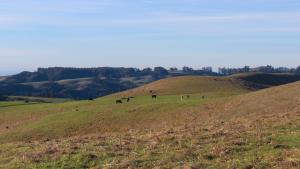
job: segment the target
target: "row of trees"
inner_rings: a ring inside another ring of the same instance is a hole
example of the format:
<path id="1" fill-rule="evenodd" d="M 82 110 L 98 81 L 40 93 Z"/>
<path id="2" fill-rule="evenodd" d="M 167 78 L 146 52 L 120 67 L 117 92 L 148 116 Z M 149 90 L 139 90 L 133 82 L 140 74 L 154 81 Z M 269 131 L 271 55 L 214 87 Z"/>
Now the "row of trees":
<path id="1" fill-rule="evenodd" d="M 171 73 L 177 73 L 175 72 L 180 73 L 213 73 L 213 68 L 211 67 L 204 67 L 201 69 L 194 69 L 190 67 L 185 66 L 181 69 L 177 69 L 179 68 L 173 67 L 169 68 L 168 72 Z"/>
<path id="2" fill-rule="evenodd" d="M 248 66 L 246 66 L 242 68 L 219 68 L 218 73 L 222 75 L 230 75 L 240 73 L 254 72 L 271 73 L 293 73 L 300 74 L 300 66 L 299 66 L 296 68 L 278 67 L 277 68 L 270 65 L 266 65 L 268 66 L 263 66 L 252 68 Z"/>
<path id="3" fill-rule="evenodd" d="M 54 76 L 61 73 L 65 72 L 70 74 L 71 73 L 77 73 L 90 76 L 97 75 L 108 76 L 110 75 L 123 77 L 130 76 L 147 75 L 155 73 L 162 74 L 174 73 L 179 72 L 190 73 L 202 71 L 200 72 L 213 72 L 213 71 L 212 67 L 204 67 L 201 69 L 195 69 L 186 66 L 181 69 L 174 67 L 167 69 L 163 67 L 145 68 L 144 69 L 134 68 L 122 68 L 124 67 L 117 68 L 109 67 L 89 68 L 70 68 L 58 67 L 42 68 L 38 68 L 37 73 L 43 74 L 47 74 L 50 76 Z"/>
<path id="4" fill-rule="evenodd" d="M 67 79 L 84 78 L 93 77 L 97 77 L 107 79 L 117 79 L 127 77 L 137 77 L 141 76 L 150 75 L 157 77 L 164 76 L 169 74 L 168 70 L 162 67 L 155 67 L 154 69 L 150 68 L 141 69 L 135 68 L 122 68 L 124 67 L 116 68 L 110 67 L 88 68 L 75 68 L 55 67 L 48 68 L 40 68 L 35 72 L 23 72 L 19 74 L 10 77 L 6 80 L 15 83 L 33 82 L 44 81 L 55 81 Z"/>
<path id="5" fill-rule="evenodd" d="M 275 68 L 270 65 L 266 65 L 268 66 L 264 66 L 253 68 L 246 66 L 242 68 L 219 68 L 218 73 L 214 72 L 212 67 L 204 67 L 200 69 L 195 69 L 186 66 L 180 69 L 173 67 L 167 69 L 163 67 L 147 68 L 142 69 L 134 68 L 122 68 L 124 67 L 116 68 L 109 67 L 89 68 L 70 68 L 58 67 L 44 68 L 40 68 L 35 72 L 23 72 L 19 74 L 7 78 L 6 82 L 15 83 L 35 82 L 42 81 L 55 81 L 67 79 L 84 78 L 93 77 L 97 77 L 107 79 L 117 79 L 129 77 L 139 77 L 149 75 L 157 79 L 165 77 L 169 75 L 174 75 L 172 76 L 181 75 L 230 75 L 238 73 L 253 72 L 278 73 L 300 73 L 300 67 L 296 68 L 291 68 L 281 67 Z"/>
<path id="6" fill-rule="evenodd" d="M 272 73 L 293 73 L 300 74 L 300 66 L 296 67 L 298 68 L 279 67 L 274 67 L 270 65 L 266 65 L 268 66 L 261 66 L 252 68 L 249 66 L 245 66 L 241 68 L 220 68 L 218 69 L 218 73 L 214 73 L 212 67 L 204 67 L 201 69 L 195 69 L 188 67 L 184 67 L 181 69 L 180 70 L 175 67 L 169 69 L 168 72 L 171 73 L 178 72 L 178 73 L 197 74 L 208 74 L 213 75 L 211 74 L 225 75 L 229 75 L 241 73 L 253 72 Z"/>
<path id="7" fill-rule="evenodd" d="M 181 69 L 174 67 L 167 69 L 163 67 L 146 68 L 142 69 L 136 68 L 122 68 L 124 67 L 116 68 L 110 67 L 88 68 L 67 68 L 61 67 L 43 68 L 39 68 L 35 77 L 37 77 L 55 81 L 63 79 L 68 79 L 84 77 L 99 77 L 114 78 L 133 77 L 137 77 L 142 76 L 149 75 L 157 77 L 163 77 L 170 74 L 177 74 L 175 73 L 184 74 L 213 74 L 213 70 L 212 67 L 203 67 L 202 69 L 198 69 L 194 70 L 193 68 L 187 67 L 186 66 Z"/>

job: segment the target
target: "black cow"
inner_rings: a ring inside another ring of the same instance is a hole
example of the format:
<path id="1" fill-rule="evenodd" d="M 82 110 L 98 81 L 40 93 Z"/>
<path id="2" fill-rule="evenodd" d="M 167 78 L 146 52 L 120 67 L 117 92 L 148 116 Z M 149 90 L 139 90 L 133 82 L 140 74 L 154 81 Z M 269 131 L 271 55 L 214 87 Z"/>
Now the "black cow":
<path id="1" fill-rule="evenodd" d="M 157 98 L 157 95 L 152 95 L 152 98 L 155 99 Z"/>
<path id="2" fill-rule="evenodd" d="M 190 95 L 184 95 L 186 96 L 181 96 L 181 100 L 182 102 L 185 98 L 188 99 L 190 98 Z"/>
<path id="3" fill-rule="evenodd" d="M 123 103 L 122 100 L 116 100 L 116 104 L 122 104 Z"/>

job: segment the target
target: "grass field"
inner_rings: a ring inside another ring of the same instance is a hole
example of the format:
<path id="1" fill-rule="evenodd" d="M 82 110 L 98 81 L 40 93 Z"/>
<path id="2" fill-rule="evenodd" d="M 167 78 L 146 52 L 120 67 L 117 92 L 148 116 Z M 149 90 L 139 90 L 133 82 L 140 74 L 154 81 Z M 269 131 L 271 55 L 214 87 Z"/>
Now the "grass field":
<path id="1" fill-rule="evenodd" d="M 253 92 L 239 83 L 225 78 L 220 79 L 210 78 L 199 79 L 194 77 L 168 79 L 126 92 L 97 99 L 93 101 L 74 101 L 62 103 L 24 104 L 20 102 L 6 102 L 0 103 L 0 168 L 156 168 L 287 168 L 300 168 L 300 82 L 287 85 Z M 131 102 L 116 105 L 114 100 L 123 96 L 136 96 Z M 154 90 L 159 96 L 156 100 L 151 98 L 148 90 Z M 182 94 L 190 94 L 190 99 L 181 100 Z"/>
<path id="2" fill-rule="evenodd" d="M 50 98 L 40 97 L 36 97 L 20 96 L 10 96 L 9 95 L 8 100 L 13 101 L 25 101 L 39 103 L 61 103 L 69 101 L 72 101 L 72 99 L 58 98 Z"/>
<path id="3" fill-rule="evenodd" d="M 114 97 L 108 97 L 93 101 L 81 101 L 64 103 L 48 104 L 28 104 L 28 105 L 21 103 L 15 106 L 3 107 L 2 106 L 0 116 L 2 120 L 1 130 L 7 133 L 0 136 L 0 140 L 7 139 L 17 140 L 22 139 L 31 139 L 37 137 L 57 138 L 62 136 L 66 136 L 89 133 L 93 131 L 96 132 L 115 132 L 126 131 L 148 125 L 148 127 L 153 126 L 156 128 L 163 121 L 170 123 L 176 123 L 177 119 L 173 117 L 182 114 L 181 110 L 185 110 L 187 108 L 192 108 L 214 99 L 218 99 L 219 97 L 208 96 L 204 99 L 202 99 L 202 95 L 191 95 L 190 99 L 181 101 L 181 96 L 171 95 L 173 96 L 161 96 L 155 100 L 148 96 L 140 96 L 127 103 L 116 105 Z M 8 105 L 10 103 L 3 103 L 4 105 Z M 5 128 L 9 125 L 9 129 Z M 170 116 L 171 113 L 175 116 Z M 14 136 L 19 137 L 14 139 Z"/>

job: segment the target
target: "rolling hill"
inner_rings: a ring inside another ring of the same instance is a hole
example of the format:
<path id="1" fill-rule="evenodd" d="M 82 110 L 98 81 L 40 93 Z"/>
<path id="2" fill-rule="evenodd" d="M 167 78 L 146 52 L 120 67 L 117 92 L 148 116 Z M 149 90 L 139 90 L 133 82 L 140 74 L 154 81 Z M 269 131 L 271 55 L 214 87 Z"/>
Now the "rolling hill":
<path id="1" fill-rule="evenodd" d="M 54 67 L 52 68 L 40 68 L 34 72 L 22 72 L 13 76 L 0 77 L 0 96 L 19 96 L 42 97 L 67 98 L 79 100 L 101 97 L 104 96 L 134 88 L 165 78 L 181 76 L 201 76 L 207 78 L 207 82 L 198 82 L 202 80 L 197 80 L 191 88 L 195 87 L 195 85 L 205 85 L 211 83 L 214 78 L 221 81 L 219 87 L 217 86 L 221 92 L 225 87 L 237 87 L 239 82 L 243 83 L 241 88 L 250 88 L 250 90 L 254 90 L 294 82 L 300 79 L 300 74 L 278 74 L 256 73 L 249 73 L 241 75 L 237 75 L 227 78 L 221 78 L 221 75 L 213 72 L 206 72 L 202 70 L 185 72 L 181 71 L 169 71 L 161 67 L 157 67 L 153 69 L 144 69 L 142 70 L 134 68 L 113 68 L 109 67 L 91 68 L 70 68 Z M 186 90 L 187 93 L 193 93 L 193 89 L 190 90 L 176 86 L 175 77 L 174 82 L 162 81 L 161 83 L 168 83 L 168 85 L 175 84 L 172 86 L 164 86 L 168 88 L 174 88 L 168 93 L 164 89 L 159 86 L 159 83 L 154 83 L 154 90 L 161 90 L 162 94 L 174 94 L 174 89 L 178 88 Z M 188 80 L 184 84 L 191 83 Z M 208 75 L 213 76 L 214 77 L 205 77 Z M 144 92 L 148 92 L 146 87 Z M 212 88 L 208 90 L 218 90 Z M 225 86 L 221 85 L 222 81 Z"/>
<path id="2" fill-rule="evenodd" d="M 160 95 L 172 95 L 189 94 L 193 94 L 220 93 L 235 92 L 239 93 L 248 91 L 248 89 L 239 83 L 242 81 L 237 81 L 237 79 L 217 77 L 195 76 L 184 76 L 180 77 L 174 77 L 161 80 L 151 83 L 141 87 L 124 92 L 118 95 L 130 95 L 134 96 L 147 95 L 155 94 Z"/>
<path id="3" fill-rule="evenodd" d="M 141 69 L 136 68 L 110 67 L 86 68 L 75 68 L 53 67 L 48 68 L 38 68 L 38 71 L 30 72 L 25 71 L 18 74 L 4 77 L 0 77 L 0 95 L 13 96 L 25 96 L 66 98 L 77 99 L 86 99 L 99 97 L 122 91 L 146 84 L 150 82 L 168 77 L 182 75 L 216 75 L 216 73 L 203 71 L 202 70 L 191 72 L 170 72 L 162 67 L 156 67 L 153 69 L 149 68 Z"/>
<path id="4" fill-rule="evenodd" d="M 300 76 L 293 74 L 277 74 L 255 73 L 247 73 L 243 74 L 239 74 L 230 76 L 222 77 L 200 76 L 185 76 L 173 77 L 160 80 L 151 83 L 137 88 L 116 94 L 122 96 L 130 96 L 149 95 L 153 94 L 164 95 L 169 95 L 192 94 L 203 94 L 203 95 L 212 93 L 214 95 L 217 93 L 221 94 L 225 92 L 225 95 L 235 94 L 233 93 L 239 94 L 247 92 L 261 89 L 285 84 L 295 82 L 300 80 Z"/>
<path id="5" fill-rule="evenodd" d="M 271 85 L 261 80 L 257 81 L 257 74 L 243 75 L 217 78 L 213 77 L 196 77 L 192 76 L 171 78 L 158 81 L 139 88 L 98 99 L 94 101 L 77 101 L 62 103 L 18 105 L 0 108 L 0 167 L 5 168 L 72 168 L 76 166 L 80 168 L 151 168 L 158 166 L 169 168 L 291 168 L 299 168 L 300 164 L 300 113 L 300 92 L 300 82 L 259 90 Z M 131 102 L 116 105 L 114 100 L 120 96 L 136 96 Z M 156 100 L 149 97 L 149 89 L 160 95 Z M 191 94 L 190 99 L 180 100 L 182 94 Z M 205 95 L 205 100 L 201 97 Z"/>

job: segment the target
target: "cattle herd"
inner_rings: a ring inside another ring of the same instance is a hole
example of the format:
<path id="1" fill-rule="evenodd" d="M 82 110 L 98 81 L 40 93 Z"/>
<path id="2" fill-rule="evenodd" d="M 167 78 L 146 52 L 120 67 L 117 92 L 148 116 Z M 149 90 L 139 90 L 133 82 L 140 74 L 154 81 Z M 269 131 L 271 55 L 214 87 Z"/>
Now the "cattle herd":
<path id="1" fill-rule="evenodd" d="M 124 97 L 116 100 L 116 104 L 122 104 L 124 102 L 130 102 L 132 98 L 133 99 L 136 97 L 131 96 L 129 97 Z M 158 95 L 154 94 L 153 95 L 154 91 L 150 90 L 149 93 L 151 94 L 151 98 L 153 99 L 157 99 L 158 97 Z M 182 95 L 181 97 L 181 101 L 182 101 L 186 99 L 190 99 L 190 95 Z M 202 99 L 205 99 L 205 96 L 202 96 Z"/>
<path id="2" fill-rule="evenodd" d="M 133 99 L 135 98 L 132 96 L 130 97 L 124 97 L 120 99 L 118 99 L 116 100 L 116 104 L 122 104 L 124 102 L 130 102 L 132 98 Z"/>

